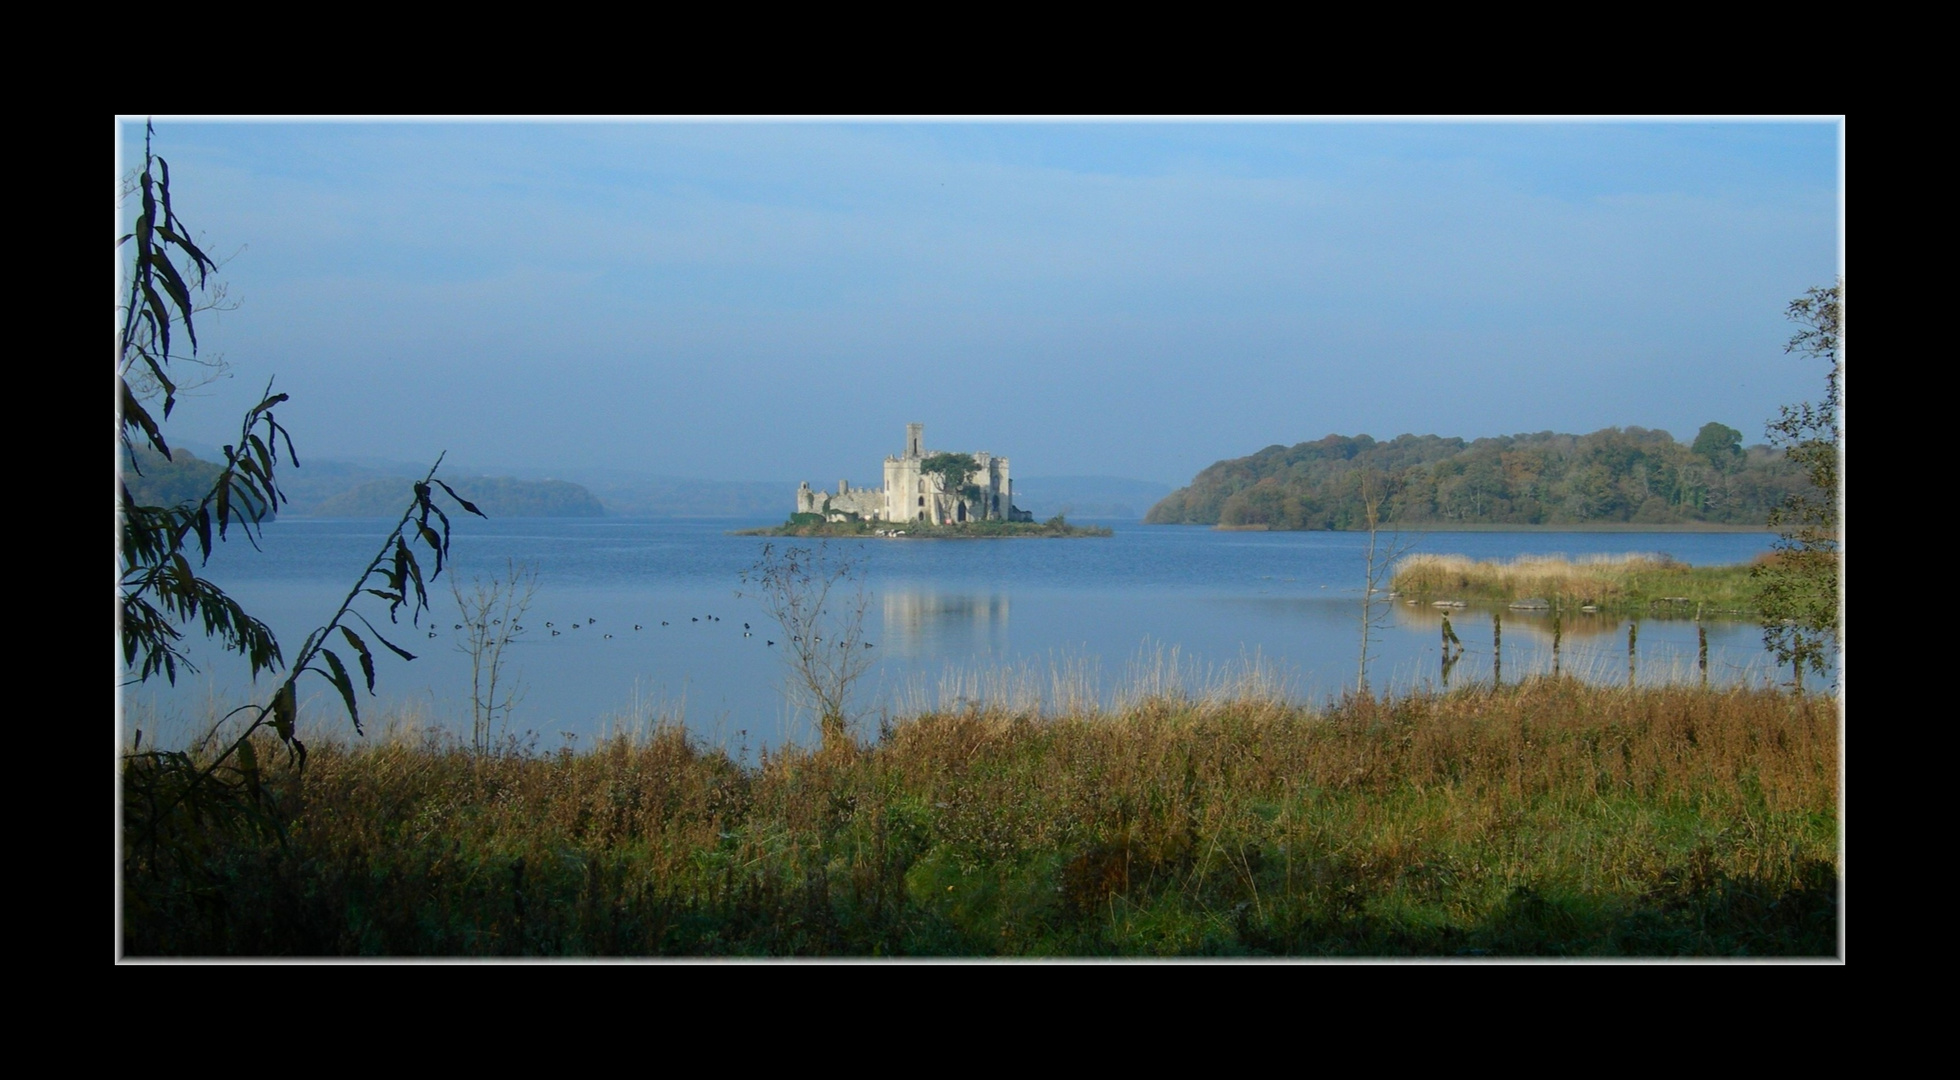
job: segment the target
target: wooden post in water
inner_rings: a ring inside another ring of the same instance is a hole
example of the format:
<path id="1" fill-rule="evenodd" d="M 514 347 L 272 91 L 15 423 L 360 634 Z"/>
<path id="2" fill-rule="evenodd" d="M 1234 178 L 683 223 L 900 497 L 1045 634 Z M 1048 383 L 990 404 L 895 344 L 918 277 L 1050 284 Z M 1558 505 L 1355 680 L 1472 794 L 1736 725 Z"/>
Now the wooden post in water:
<path id="1" fill-rule="evenodd" d="M 1493 610 L 1493 663 L 1494 683 L 1498 686 L 1502 686 L 1501 663 L 1501 612 Z"/>
<path id="2" fill-rule="evenodd" d="M 1698 660 L 1701 688 L 1706 691 L 1708 683 L 1708 644 L 1705 624 L 1698 623 Z"/>
<path id="3" fill-rule="evenodd" d="M 1553 641 L 1552 645 L 1553 657 L 1553 675 L 1556 680 L 1560 675 L 1560 652 L 1562 632 L 1561 619 L 1559 609 L 1555 607 L 1553 617 Z"/>
<path id="4" fill-rule="evenodd" d="M 1630 691 L 1635 688 L 1637 668 L 1637 634 L 1638 626 L 1637 621 L 1630 621 L 1628 639 L 1628 687 Z"/>
<path id="5" fill-rule="evenodd" d="M 1440 675 L 1443 687 L 1447 690 L 1450 667 L 1450 638 L 1452 634 L 1449 618 L 1446 612 L 1442 615 L 1441 628 L 1441 670 Z"/>
<path id="6" fill-rule="evenodd" d="M 1441 678 L 1444 689 L 1448 688 L 1451 672 L 1462 651 L 1461 641 L 1453 630 L 1447 612 L 1442 615 L 1441 634 L 1442 638 Z"/>

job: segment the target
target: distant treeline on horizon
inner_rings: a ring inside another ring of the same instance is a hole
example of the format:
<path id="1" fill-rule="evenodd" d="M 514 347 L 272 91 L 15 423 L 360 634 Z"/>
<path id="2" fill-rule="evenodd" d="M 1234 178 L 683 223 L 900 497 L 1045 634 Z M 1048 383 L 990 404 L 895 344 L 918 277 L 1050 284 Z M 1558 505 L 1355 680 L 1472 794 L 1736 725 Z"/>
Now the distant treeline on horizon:
<path id="1" fill-rule="evenodd" d="M 478 477 L 444 477 L 456 493 L 482 510 L 488 517 L 603 517 L 606 512 L 600 501 L 581 485 L 561 480 Z M 315 517 L 392 517 L 403 513 L 412 481 L 400 478 L 372 480 L 354 489 L 326 499 L 311 511 Z"/>
<path id="2" fill-rule="evenodd" d="M 344 465 L 329 465 L 326 478 L 318 479 L 291 469 L 276 474 L 293 502 L 284 511 L 295 515 L 331 517 L 397 517 L 407 508 L 414 481 L 405 477 L 379 477 L 361 480 Z M 568 481 L 445 475 L 448 484 L 491 517 L 584 517 L 605 515 L 605 507 L 586 488 Z M 208 493 L 221 469 L 220 463 L 203 460 L 184 448 L 175 448 L 170 460 L 139 446 L 132 461 L 126 457 L 122 478 L 136 504 L 164 506 L 194 504 Z M 329 494 L 319 490 L 325 484 L 342 488 Z"/>
<path id="3" fill-rule="evenodd" d="M 1786 495 L 1808 487 L 1807 478 L 1778 450 L 1762 445 L 1743 448 L 1740 432 L 1716 422 L 1704 426 L 1693 444 L 1678 443 L 1668 431 L 1610 427 L 1585 436 L 1547 432 L 1476 439 L 1402 435 L 1390 441 L 1335 435 L 1289 447 L 1274 445 L 1247 457 L 1217 462 L 1151 508 L 1145 523 L 1307 530 L 1365 530 L 1364 478 L 1374 478 L 1381 494 L 1381 521 L 1391 524 L 1579 524 L 1596 523 L 1761 525 Z"/>

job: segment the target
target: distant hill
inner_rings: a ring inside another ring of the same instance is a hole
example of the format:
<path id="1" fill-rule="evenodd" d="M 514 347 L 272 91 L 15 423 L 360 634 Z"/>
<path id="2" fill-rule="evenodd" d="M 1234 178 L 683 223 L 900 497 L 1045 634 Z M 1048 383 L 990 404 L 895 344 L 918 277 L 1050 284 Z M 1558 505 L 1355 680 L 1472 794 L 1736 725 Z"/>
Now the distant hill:
<path id="1" fill-rule="evenodd" d="M 1345 530 L 1365 527 L 1360 480 L 1371 471 L 1385 483 L 1384 522 L 1413 525 L 1484 524 L 1689 523 L 1763 525 L 1770 509 L 1808 481 L 1780 452 L 1765 446 L 1741 447 L 1739 431 L 1711 422 L 1692 445 L 1677 442 L 1668 432 L 1634 427 L 1604 429 L 1585 436 L 1546 432 L 1480 439 L 1403 435 L 1388 441 L 1335 435 L 1289 447 L 1273 445 L 1250 456 L 1217 462 L 1151 508 L 1146 522 L 1301 530 Z"/>
<path id="2" fill-rule="evenodd" d="M 1032 512 L 1037 520 L 1045 520 L 1059 513 L 1080 518 L 1106 518 L 1129 519 L 1140 518 L 1154 504 L 1172 492 L 1172 485 L 1159 482 L 1108 476 L 1057 476 L 1053 477 L 1015 477 L 1013 483 L 1016 506 Z"/>
<path id="3" fill-rule="evenodd" d="M 308 455 L 302 457 L 302 466 L 294 467 L 285 459 L 283 453 L 276 470 L 277 483 L 286 499 L 279 512 L 289 516 L 311 516 L 328 499 L 348 493 L 370 481 L 424 475 L 430 464 L 379 458 L 352 460 L 326 460 Z M 201 446 L 196 448 L 196 455 L 207 462 L 222 459 L 222 450 Z M 465 471 L 446 466 L 441 474 L 446 480 L 454 473 Z M 184 446 L 172 447 L 181 457 Z M 218 467 L 209 465 L 213 476 Z M 486 470 L 466 470 L 478 474 Z"/>
<path id="4" fill-rule="evenodd" d="M 567 470 L 602 501 L 610 514 L 633 517 L 695 517 L 770 518 L 783 517 L 795 509 L 796 483 L 785 481 L 714 481 L 611 472 L 582 472 Z"/>
<path id="5" fill-rule="evenodd" d="M 444 476 L 448 484 L 492 518 L 515 517 L 593 517 L 605 515 L 605 507 L 584 486 L 560 480 Z M 328 517 L 397 517 L 406 507 L 414 481 L 402 476 L 370 480 L 348 491 L 327 498 L 311 508 L 312 515 Z"/>
<path id="6" fill-rule="evenodd" d="M 320 514 L 319 507 L 328 500 L 347 494 L 364 484 L 385 479 L 400 483 L 413 467 L 388 468 L 343 462 L 303 458 L 300 468 L 281 467 L 277 473 L 278 482 L 287 498 L 286 513 L 296 516 Z M 427 471 L 426 465 L 414 473 L 418 478 Z"/>
<path id="7" fill-rule="evenodd" d="M 172 447 L 172 457 L 166 458 L 149 448 L 140 445 L 133 448 L 133 458 L 125 458 L 121 477 L 135 505 L 171 507 L 199 503 L 210 491 L 222 467 L 215 462 L 203 459 L 184 447 Z"/>
<path id="8" fill-rule="evenodd" d="M 625 469 L 556 469 L 497 466 L 494 472 L 524 482 L 566 482 L 581 488 L 599 501 L 603 513 L 613 516 L 767 518 L 780 517 L 794 508 L 795 481 L 715 481 L 662 476 Z M 376 457 L 330 460 L 307 456 L 299 469 L 282 463 L 277 473 L 280 487 L 289 500 L 280 511 L 291 516 L 340 516 L 344 508 L 362 509 L 365 497 L 354 492 L 376 481 L 406 483 L 405 477 L 424 475 L 429 464 Z M 438 475 L 456 485 L 458 476 L 485 476 L 492 469 L 449 461 Z M 202 459 L 218 457 L 218 450 L 199 450 Z M 203 470 L 213 476 L 217 468 L 204 459 Z"/>

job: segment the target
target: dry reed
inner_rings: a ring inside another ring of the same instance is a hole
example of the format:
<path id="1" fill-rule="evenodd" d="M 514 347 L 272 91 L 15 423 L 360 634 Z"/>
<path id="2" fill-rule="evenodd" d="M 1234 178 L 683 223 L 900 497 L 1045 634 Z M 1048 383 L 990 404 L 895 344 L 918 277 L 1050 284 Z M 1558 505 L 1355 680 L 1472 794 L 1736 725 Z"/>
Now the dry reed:
<path id="1" fill-rule="evenodd" d="M 949 679 L 938 706 L 889 723 L 875 744 L 818 751 L 789 747 L 745 765 L 667 722 L 619 732 L 582 751 L 474 753 L 431 733 L 317 747 L 303 775 L 269 775 L 284 837 L 248 832 L 202 836 L 195 859 L 125 862 L 125 939 L 132 952 L 432 955 L 1140 955 L 1827 954 L 1835 949 L 1838 721 L 1834 700 L 1767 689 L 1607 688 L 1538 677 L 1507 688 L 1351 697 L 1319 710 L 1288 702 L 1255 668 L 1206 683 L 1169 651 L 1143 656 L 1151 679 L 1113 708 L 1037 708 L 1029 674 Z"/>
<path id="2" fill-rule="evenodd" d="M 1747 566 L 1692 567 L 1664 555 L 1633 553 L 1616 555 L 1590 555 L 1573 559 L 1562 556 L 1522 556 L 1509 561 L 1476 561 L 1462 555 L 1416 554 L 1397 562 L 1390 587 L 1398 593 L 1421 599 L 1514 602 L 1536 600 L 1569 610 L 1591 605 L 1607 610 L 1663 610 L 1675 614 L 1747 614 L 1755 609 L 1754 587 Z"/>

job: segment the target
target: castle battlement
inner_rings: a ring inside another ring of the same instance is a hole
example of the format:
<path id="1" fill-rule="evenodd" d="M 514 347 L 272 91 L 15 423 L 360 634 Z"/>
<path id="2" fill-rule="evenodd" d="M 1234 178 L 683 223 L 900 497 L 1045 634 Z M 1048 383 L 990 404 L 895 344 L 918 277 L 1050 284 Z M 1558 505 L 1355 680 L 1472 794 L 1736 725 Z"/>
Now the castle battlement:
<path id="1" fill-rule="evenodd" d="M 851 489 L 847 481 L 840 481 L 835 493 L 812 489 L 806 480 L 798 487 L 796 512 L 822 514 L 827 521 L 868 520 L 897 523 L 923 521 L 939 524 L 955 524 L 973 520 L 1032 521 L 1032 514 L 1014 507 L 1008 459 L 985 450 L 971 455 L 976 465 L 965 486 L 978 489 L 978 495 L 945 491 L 941 476 L 923 471 L 924 461 L 945 451 L 928 450 L 924 443 L 924 423 L 907 423 L 904 452 L 884 458 L 884 487 L 877 489 Z"/>

